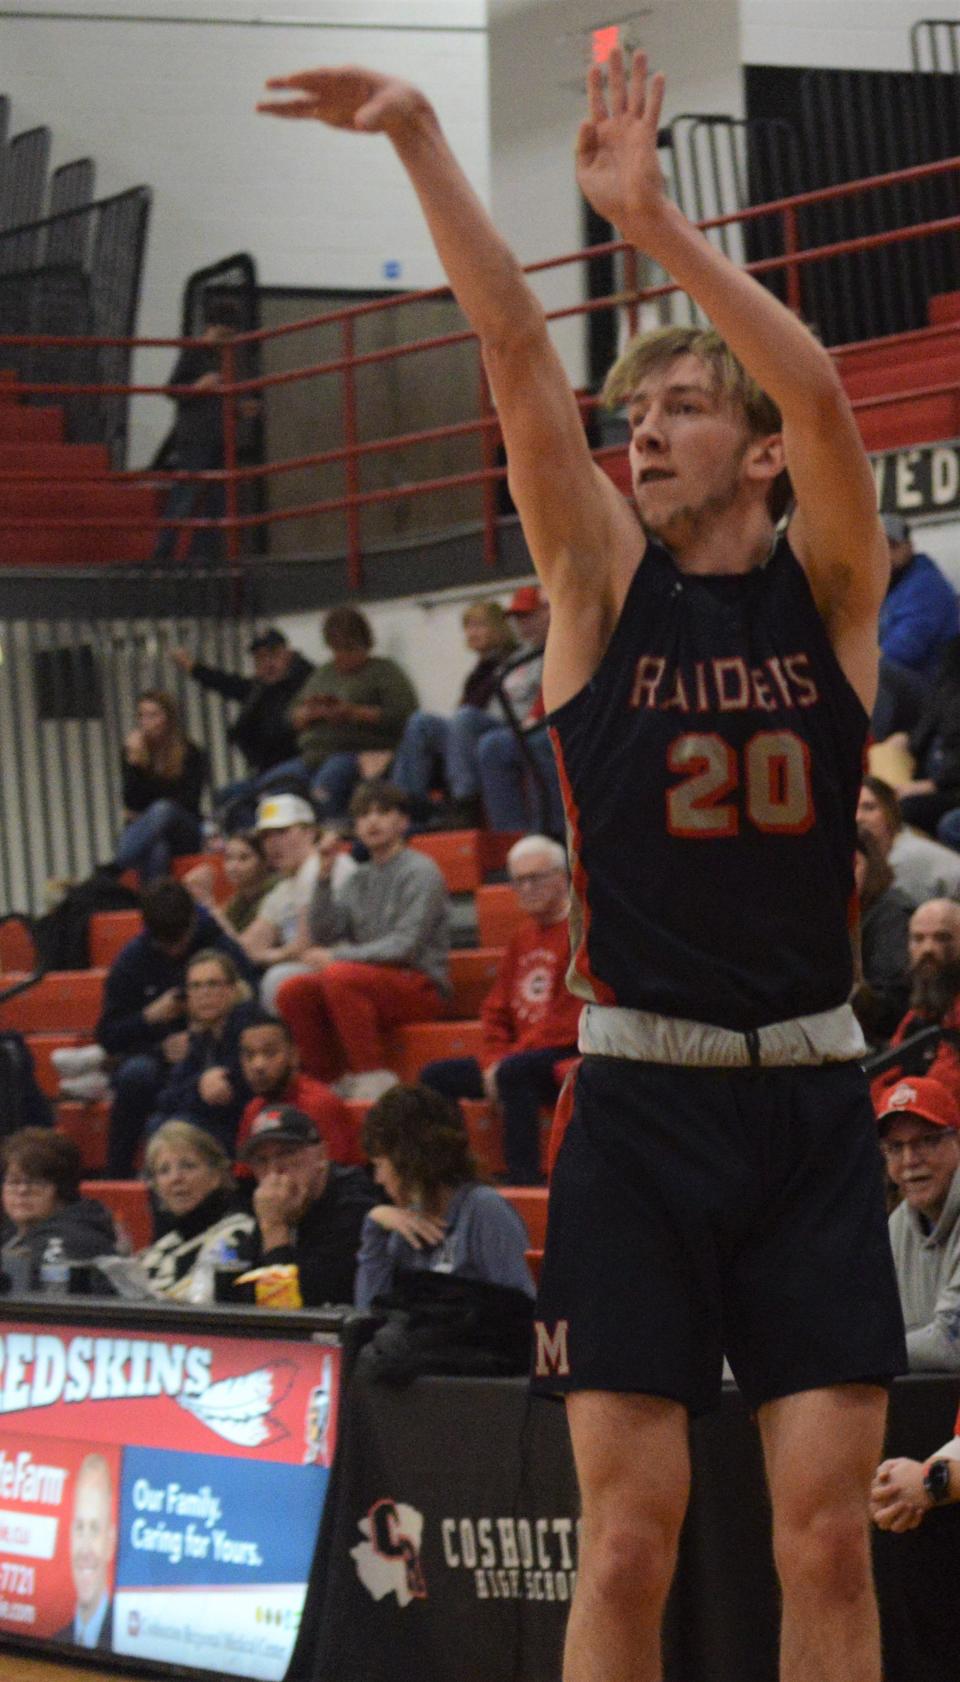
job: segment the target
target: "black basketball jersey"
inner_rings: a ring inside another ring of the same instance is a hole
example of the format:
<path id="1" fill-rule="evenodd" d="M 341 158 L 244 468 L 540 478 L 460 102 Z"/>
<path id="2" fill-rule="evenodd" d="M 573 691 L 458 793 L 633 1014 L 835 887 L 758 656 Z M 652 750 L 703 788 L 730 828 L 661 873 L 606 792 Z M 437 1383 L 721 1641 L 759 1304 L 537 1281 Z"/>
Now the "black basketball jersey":
<path id="1" fill-rule="evenodd" d="M 745 1030 L 838 1006 L 849 996 L 854 972 L 849 932 L 854 896 L 855 817 L 869 719 L 836 660 L 801 566 L 782 536 L 765 565 L 745 575 L 690 576 L 679 571 L 667 550 L 651 541 L 637 570 L 612 639 L 592 680 L 548 718 L 569 822 L 573 886 L 570 985 L 582 998 Z"/>

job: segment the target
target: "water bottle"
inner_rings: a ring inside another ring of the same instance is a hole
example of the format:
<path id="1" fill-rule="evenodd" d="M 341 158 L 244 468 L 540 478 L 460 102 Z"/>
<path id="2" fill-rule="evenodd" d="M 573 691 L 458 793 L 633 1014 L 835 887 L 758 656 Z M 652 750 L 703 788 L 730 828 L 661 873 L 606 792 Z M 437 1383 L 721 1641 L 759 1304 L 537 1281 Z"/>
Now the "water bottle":
<path id="1" fill-rule="evenodd" d="M 47 1243 L 41 1259 L 39 1271 L 39 1287 L 41 1292 L 60 1295 L 68 1293 L 70 1273 L 69 1263 L 63 1242 L 59 1237 L 51 1237 Z"/>

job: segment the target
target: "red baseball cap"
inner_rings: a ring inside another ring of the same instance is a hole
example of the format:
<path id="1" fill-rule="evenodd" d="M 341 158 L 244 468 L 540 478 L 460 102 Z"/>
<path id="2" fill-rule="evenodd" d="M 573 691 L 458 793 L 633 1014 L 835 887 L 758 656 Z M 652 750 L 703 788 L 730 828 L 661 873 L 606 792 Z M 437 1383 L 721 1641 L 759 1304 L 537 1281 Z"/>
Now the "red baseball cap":
<path id="1" fill-rule="evenodd" d="M 936 1079 L 927 1077 L 904 1079 L 884 1095 L 877 1117 L 878 1127 L 883 1131 L 883 1125 L 903 1114 L 913 1114 L 922 1117 L 935 1126 L 953 1130 L 960 1130 L 960 1110 L 951 1092 Z"/>
<path id="2" fill-rule="evenodd" d="M 510 601 L 506 610 L 508 614 L 521 616 L 535 612 L 545 604 L 539 586 L 533 585 L 519 586 Z"/>

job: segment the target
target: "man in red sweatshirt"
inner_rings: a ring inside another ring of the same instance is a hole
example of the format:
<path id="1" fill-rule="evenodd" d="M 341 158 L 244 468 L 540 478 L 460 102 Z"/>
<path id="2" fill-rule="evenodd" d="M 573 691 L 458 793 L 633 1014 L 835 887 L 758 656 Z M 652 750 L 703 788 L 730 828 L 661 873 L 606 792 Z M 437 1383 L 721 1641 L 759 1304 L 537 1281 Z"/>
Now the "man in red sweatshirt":
<path id="1" fill-rule="evenodd" d="M 543 836 L 529 835 L 517 842 L 507 857 L 510 880 L 526 915 L 506 948 L 496 979 L 480 1010 L 484 1031 L 481 1058 L 444 1059 L 425 1066 L 420 1081 L 452 1098 L 490 1099 L 499 1103 L 503 1114 L 507 1183 L 517 1185 L 543 1184 L 540 1162 L 540 1110 L 557 1099 L 555 1064 L 576 1054 L 578 1020 L 582 1002 L 566 991 L 565 977 L 570 955 L 567 921 L 569 898 L 565 853 L 557 843 Z"/>
<path id="2" fill-rule="evenodd" d="M 264 1107 L 293 1106 L 310 1117 L 326 1144 L 328 1155 L 333 1162 L 348 1166 L 360 1164 L 364 1159 L 360 1143 L 360 1128 L 354 1125 L 346 1105 L 325 1083 L 300 1072 L 297 1050 L 289 1027 L 284 1020 L 264 1014 L 249 1024 L 240 1035 L 240 1055 L 245 1078 L 254 1095 L 244 1109 L 236 1139 L 237 1156 L 251 1133 L 254 1121 Z"/>

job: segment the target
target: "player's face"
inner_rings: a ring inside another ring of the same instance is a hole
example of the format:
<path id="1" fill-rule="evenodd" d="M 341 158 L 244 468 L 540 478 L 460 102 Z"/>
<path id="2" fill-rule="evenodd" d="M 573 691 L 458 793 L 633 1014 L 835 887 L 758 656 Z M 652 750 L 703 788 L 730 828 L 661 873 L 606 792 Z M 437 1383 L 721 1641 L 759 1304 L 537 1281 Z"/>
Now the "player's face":
<path id="1" fill-rule="evenodd" d="M 716 389 L 710 369 L 692 354 L 685 354 L 662 369 L 649 373 L 633 395 L 629 408 L 631 477 L 636 504 L 645 530 L 673 548 L 684 547 L 737 501 L 744 484 L 744 460 L 750 441 L 745 420 Z"/>
<path id="2" fill-rule="evenodd" d="M 960 1143 L 955 1132 L 929 1123 L 921 1116 L 905 1115 L 902 1119 L 892 1122 L 885 1130 L 882 1142 L 889 1176 L 909 1205 L 934 1222 L 942 1211 L 956 1170 L 960 1162 Z"/>
<path id="3" fill-rule="evenodd" d="M 960 957 L 960 926 L 955 907 L 948 902 L 933 901 L 918 908 L 911 920 L 909 928 L 909 952 L 910 966 L 913 973 L 936 970 Z"/>
<path id="4" fill-rule="evenodd" d="M 110 1489 L 105 1477 L 97 1474 L 80 1477 L 76 1490 L 71 1535 L 71 1562 L 79 1609 L 86 1615 L 92 1613 L 107 1588 L 115 1544 L 115 1528 L 112 1522 Z"/>
<path id="5" fill-rule="evenodd" d="M 283 1091 L 294 1072 L 295 1058 L 293 1050 L 281 1029 L 268 1024 L 248 1027 L 241 1034 L 241 1062 L 245 1079 L 256 1096 L 269 1096 Z"/>

